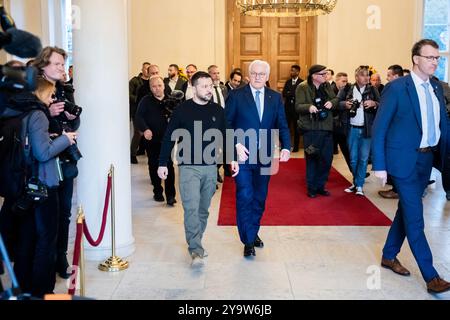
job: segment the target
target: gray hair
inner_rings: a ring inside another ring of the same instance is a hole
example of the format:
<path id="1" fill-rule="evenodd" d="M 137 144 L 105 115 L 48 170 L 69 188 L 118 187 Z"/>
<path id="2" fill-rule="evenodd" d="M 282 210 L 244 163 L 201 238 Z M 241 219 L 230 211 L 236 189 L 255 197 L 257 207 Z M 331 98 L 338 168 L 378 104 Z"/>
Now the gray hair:
<path id="1" fill-rule="evenodd" d="M 263 66 L 266 70 L 267 77 L 269 77 L 270 73 L 270 66 L 268 62 L 261 60 L 254 60 L 249 66 L 249 75 L 252 71 L 252 68 L 257 65 Z"/>

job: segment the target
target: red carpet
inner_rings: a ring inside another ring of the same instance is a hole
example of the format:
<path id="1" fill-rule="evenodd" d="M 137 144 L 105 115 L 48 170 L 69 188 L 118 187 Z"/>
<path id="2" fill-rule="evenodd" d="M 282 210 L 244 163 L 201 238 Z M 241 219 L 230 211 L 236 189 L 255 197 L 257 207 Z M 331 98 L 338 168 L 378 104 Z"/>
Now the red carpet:
<path id="1" fill-rule="evenodd" d="M 391 226 L 391 221 L 365 197 L 360 197 L 353 194 L 345 194 L 344 189 L 349 186 L 349 182 L 333 168 L 332 168 L 326 188 L 332 193 L 330 197 L 319 196 L 313 200 L 306 196 L 306 183 L 305 179 L 306 163 L 304 159 L 292 159 L 287 163 L 282 163 L 278 174 L 272 177 L 269 186 L 269 192 L 264 215 L 261 224 L 267 226 Z M 234 179 L 227 177 L 224 182 L 219 213 L 218 225 L 228 226 L 236 225 L 235 208 L 235 186 Z"/>

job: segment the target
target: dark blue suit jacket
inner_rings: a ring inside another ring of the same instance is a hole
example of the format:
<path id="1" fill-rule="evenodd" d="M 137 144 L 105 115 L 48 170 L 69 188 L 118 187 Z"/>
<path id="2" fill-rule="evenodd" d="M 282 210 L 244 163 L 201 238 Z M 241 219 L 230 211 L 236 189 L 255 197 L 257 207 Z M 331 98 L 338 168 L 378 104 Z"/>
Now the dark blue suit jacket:
<path id="1" fill-rule="evenodd" d="M 418 154 L 417 150 L 420 146 L 422 135 L 422 126 L 419 99 L 411 74 L 393 81 L 386 86 L 383 92 L 379 109 L 373 126 L 372 147 L 373 156 L 372 157 L 374 171 L 382 171 L 386 170 L 390 175 L 400 178 L 406 178 L 411 174 L 415 167 L 417 160 Z M 431 84 L 438 99 L 440 104 L 440 125 L 441 135 L 438 156 L 434 158 L 438 169 L 443 160 L 446 152 L 447 128 L 447 118 L 442 87 L 439 82 L 431 80 Z"/>
<path id="2" fill-rule="evenodd" d="M 241 129 L 245 131 L 253 129 L 259 140 L 259 129 L 267 129 L 268 134 L 266 140 L 268 146 L 273 146 L 274 140 L 270 129 L 279 129 L 279 137 L 281 144 L 281 149 L 285 149 L 290 150 L 291 146 L 290 141 L 290 134 L 287 123 L 284 107 L 281 96 L 281 94 L 265 86 L 264 103 L 264 111 L 262 121 L 260 121 L 255 101 L 249 84 L 245 86 L 231 91 L 226 102 L 225 112 L 229 126 L 233 129 Z M 257 147 L 254 143 L 251 147 L 248 139 L 235 139 L 235 143 L 241 143 L 251 152 Z M 273 157 L 273 154 L 267 154 L 267 156 Z M 272 150 L 269 147 L 268 151 Z M 250 154 L 249 161 L 252 155 Z"/>

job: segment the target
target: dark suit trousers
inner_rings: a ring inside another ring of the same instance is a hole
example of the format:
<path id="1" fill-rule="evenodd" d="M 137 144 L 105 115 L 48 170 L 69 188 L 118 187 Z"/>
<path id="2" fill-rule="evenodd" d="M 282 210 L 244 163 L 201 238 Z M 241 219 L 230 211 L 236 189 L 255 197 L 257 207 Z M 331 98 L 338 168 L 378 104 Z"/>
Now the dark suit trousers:
<path id="1" fill-rule="evenodd" d="M 447 156 L 446 154 L 445 162 L 443 166 L 442 173 L 442 179 L 443 187 L 446 192 L 449 192 L 450 190 L 450 154 L 448 154 Z"/>
<path id="2" fill-rule="evenodd" d="M 426 282 L 430 281 L 435 277 L 439 275 L 433 266 L 433 260 L 431 251 L 424 232 L 424 225 L 422 196 L 424 191 L 427 186 L 431 172 L 433 160 L 433 155 L 430 151 L 429 153 L 419 153 L 415 169 L 409 177 L 405 178 L 398 178 L 393 176 L 393 181 L 399 195 L 399 203 L 395 218 L 389 232 L 383 251 L 383 257 L 390 259 L 394 259 L 400 251 L 405 238 L 406 237 L 413 254 L 417 262 L 423 277 Z"/>
<path id="3" fill-rule="evenodd" d="M 165 189 L 163 189 L 162 185 L 162 181 L 158 176 L 157 172 L 159 165 L 159 156 L 161 147 L 161 143 L 152 141 L 153 142 L 147 142 L 146 147 L 146 151 L 148 158 L 148 165 L 150 178 L 154 189 L 153 188 L 154 195 L 162 195 L 164 190 L 165 191 L 166 199 L 173 197 L 175 197 L 176 193 L 175 188 L 175 176 L 174 169 L 172 161 L 169 161 L 167 165 L 168 171 L 168 176 L 165 182 Z"/>
<path id="4" fill-rule="evenodd" d="M 312 143 L 316 148 L 320 149 L 320 155 L 316 158 L 306 156 L 306 173 L 307 187 L 309 191 L 314 192 L 324 189 L 329 176 L 333 157 L 333 140 L 331 131 L 310 130 L 304 133 L 304 148 L 308 148 Z"/>
<path id="5" fill-rule="evenodd" d="M 293 136 L 294 140 L 293 145 L 293 149 L 295 150 L 299 148 L 300 138 L 300 129 L 299 129 L 297 124 L 298 116 L 295 111 L 293 106 L 291 107 L 286 106 L 286 117 L 288 124 L 288 126 L 291 132 L 291 136 Z"/>
<path id="6" fill-rule="evenodd" d="M 240 170 L 235 179 L 236 185 L 236 196 L 237 224 L 240 237 L 243 244 L 249 244 L 254 242 L 259 231 L 261 218 L 265 209 L 265 204 L 267 196 L 270 175 L 261 175 L 261 166 L 257 165 L 244 165 L 240 165 Z"/>

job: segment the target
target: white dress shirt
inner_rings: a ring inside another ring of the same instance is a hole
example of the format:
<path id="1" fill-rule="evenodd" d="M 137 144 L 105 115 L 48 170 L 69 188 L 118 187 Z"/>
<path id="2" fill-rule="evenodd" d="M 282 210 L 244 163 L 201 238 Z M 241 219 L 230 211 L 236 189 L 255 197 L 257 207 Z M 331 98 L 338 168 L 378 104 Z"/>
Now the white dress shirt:
<path id="1" fill-rule="evenodd" d="M 185 95 L 185 100 L 188 100 L 193 98 L 194 97 L 193 88 L 192 84 L 189 81 L 188 83 Z"/>
<path id="2" fill-rule="evenodd" d="M 412 71 L 411 75 L 415 85 L 419 100 L 421 116 L 422 126 L 422 139 L 420 144 L 420 148 L 429 147 L 427 140 L 428 140 L 428 119 L 426 99 L 425 90 L 422 84 L 425 83 L 429 83 L 429 89 L 433 102 L 433 109 L 435 121 L 435 125 L 436 139 L 435 143 L 432 147 L 436 145 L 439 141 L 441 133 L 439 125 L 440 121 L 440 106 L 438 98 L 437 98 L 430 80 L 424 81 L 420 78 Z"/>

